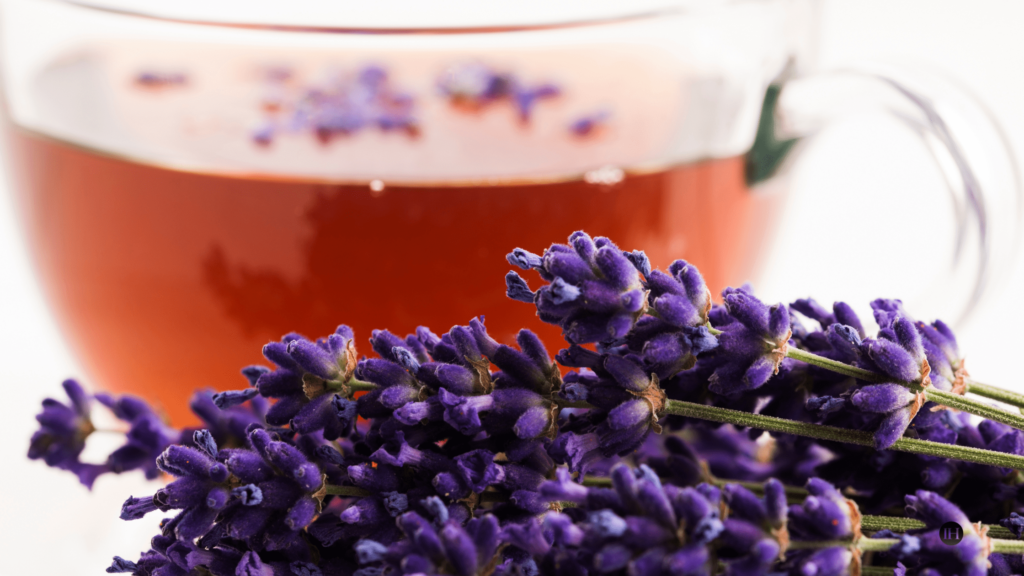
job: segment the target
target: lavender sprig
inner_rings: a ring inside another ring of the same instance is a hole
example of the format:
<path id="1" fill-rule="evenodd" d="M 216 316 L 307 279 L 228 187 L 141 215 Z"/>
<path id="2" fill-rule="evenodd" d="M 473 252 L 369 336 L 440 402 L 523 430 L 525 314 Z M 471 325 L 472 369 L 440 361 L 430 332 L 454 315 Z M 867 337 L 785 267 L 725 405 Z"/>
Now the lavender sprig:
<path id="1" fill-rule="evenodd" d="M 919 381 L 903 380 L 825 357 L 794 347 L 786 347 L 784 357 L 796 360 L 846 376 L 867 382 L 882 383 L 896 380 L 896 383 L 913 391 L 920 391 L 926 400 L 1008 425 L 1020 430 L 1024 430 L 1024 416 L 1016 414 L 968 399 L 958 394 L 929 387 L 922 387 Z M 1024 407 L 1024 396 L 997 388 L 968 381 L 965 391 L 980 391 L 984 396 L 1001 400 L 1005 399 L 1011 405 Z M 777 343 L 766 339 L 764 346 L 767 351 L 776 350 Z M 710 328 L 709 332 L 717 337 L 725 333 L 722 330 Z"/>
<path id="2" fill-rule="evenodd" d="M 968 380 L 966 384 L 966 392 L 973 393 L 977 395 L 995 400 L 1020 408 L 1024 408 L 1024 395 L 993 386 L 985 384 L 972 380 Z"/>
<path id="3" fill-rule="evenodd" d="M 791 358 L 867 382 L 897 384 L 916 394 L 911 401 L 887 413 L 878 430 L 876 447 L 887 448 L 901 435 L 926 400 L 1024 430 L 1024 417 L 962 397 L 965 376 L 954 336 L 943 323 L 915 326 L 897 301 L 876 300 L 876 315 L 884 328 L 876 339 L 864 339 L 855 332 L 847 345 L 855 347 L 861 366 L 816 354 L 789 344 L 792 334 L 789 311 L 782 305 L 767 307 L 745 289 L 726 289 L 723 293 L 725 304 L 706 331 L 717 338 L 722 349 L 708 379 L 709 390 L 726 397 L 757 390 L 779 372 L 783 359 Z M 681 260 L 672 264 L 669 275 L 652 269 L 642 252 L 620 252 L 607 238 L 592 239 L 580 231 L 569 237 L 569 245 L 554 244 L 540 256 L 519 248 L 507 255 L 508 262 L 525 270 L 535 270 L 548 284 L 533 292 L 519 275 L 511 271 L 506 278 L 508 296 L 534 304 L 541 320 L 561 326 L 566 340 L 571 344 L 597 342 L 604 350 L 627 344 L 627 334 L 639 335 L 648 347 L 656 342 L 649 337 L 673 327 L 688 344 L 694 340 L 692 330 L 707 324 L 711 309 L 710 294 L 696 269 Z M 932 385 L 930 359 L 937 367 L 936 375 L 950 391 Z M 839 315 L 857 325 L 857 332 L 863 331 L 853 312 L 845 310 Z M 571 366 L 592 367 L 569 357 Z M 836 316 L 817 314 L 819 320 L 836 320 Z M 642 294 L 641 289 L 646 289 L 645 305 L 638 307 Z M 691 366 L 683 360 L 676 369 Z M 684 359 L 688 350 L 675 356 Z"/>
<path id="4" fill-rule="evenodd" d="M 665 408 L 666 413 L 743 426 L 766 431 L 790 434 L 818 439 L 873 447 L 875 443 L 873 434 L 866 432 L 796 421 L 681 401 L 667 400 Z M 965 461 L 1024 471 L 1024 455 L 1009 454 L 988 450 L 909 438 L 900 438 L 889 447 L 893 450 Z"/>
<path id="5" fill-rule="evenodd" d="M 874 436 L 867 432 L 798 421 L 683 401 L 666 399 L 662 408 L 663 414 L 683 416 L 772 432 L 791 434 L 804 437 L 865 446 L 875 446 Z M 899 438 L 888 448 L 899 451 L 964 461 L 1024 471 L 1024 455 L 1008 454 L 990 450 L 942 443 L 912 438 Z M 568 406 L 578 408 L 596 408 L 591 404 L 582 401 L 564 402 Z"/>
<path id="6" fill-rule="evenodd" d="M 978 402 L 950 392 L 926 387 L 922 392 L 927 401 L 959 410 L 1011 426 L 1019 430 L 1024 430 L 1024 415 L 1016 414 Z M 886 376 L 839 362 L 796 348 L 788 348 L 786 357 L 870 382 L 884 382 L 889 380 Z M 1018 398 L 1018 395 L 991 387 L 979 386 L 975 385 L 973 389 L 969 383 L 967 391 L 983 390 L 991 397 L 996 395 L 1015 402 L 1024 402 L 1024 397 Z M 914 391 L 917 384 L 911 381 L 899 381 L 897 383 Z M 1024 406 L 1023 403 L 1014 405 Z"/>

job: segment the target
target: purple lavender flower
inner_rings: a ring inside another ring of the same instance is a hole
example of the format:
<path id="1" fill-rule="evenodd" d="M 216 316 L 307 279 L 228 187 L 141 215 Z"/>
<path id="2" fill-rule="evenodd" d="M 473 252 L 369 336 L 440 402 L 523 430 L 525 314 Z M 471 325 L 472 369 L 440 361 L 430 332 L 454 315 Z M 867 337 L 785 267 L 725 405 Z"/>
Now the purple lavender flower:
<path id="1" fill-rule="evenodd" d="M 818 478 L 811 478 L 807 484 L 808 495 L 802 504 L 790 506 L 784 526 L 789 530 L 783 538 L 806 541 L 827 541 L 860 538 L 860 513 L 856 504 L 845 498 L 830 484 Z M 793 576 L 823 575 L 842 576 L 849 573 L 854 559 L 849 548 L 843 545 L 816 549 L 798 550 L 787 554 L 781 567 Z M 780 490 L 781 486 L 776 486 L 772 491 L 776 507 L 782 505 Z M 768 497 L 769 485 L 765 484 L 766 502 L 770 502 Z"/>
<path id="2" fill-rule="evenodd" d="M 194 393 L 189 403 L 190 409 L 202 422 L 202 429 L 208 430 L 218 445 L 234 447 L 247 445 L 248 439 L 248 431 L 251 425 L 266 427 L 265 416 L 270 406 L 266 398 L 258 395 L 243 404 L 220 409 L 213 398 L 217 395 L 211 390 L 200 390 Z M 270 371 L 263 367 L 248 367 L 242 371 L 254 386 L 260 375 Z M 191 445 L 197 427 L 182 430 L 178 443 Z"/>
<path id="3" fill-rule="evenodd" d="M 625 340 L 629 351 L 642 355 L 644 364 L 648 370 L 656 373 L 660 380 L 667 380 L 696 365 L 697 357 L 713 350 L 718 346 L 718 341 L 706 328 L 711 307 L 710 293 L 700 273 L 692 266 L 681 260 L 672 263 L 667 274 L 658 270 L 651 271 L 645 256 L 638 261 L 633 261 L 634 265 L 646 278 L 644 285 L 648 290 L 651 316 L 644 316 L 639 319 Z M 567 355 L 562 364 L 577 366 L 582 364 L 572 362 L 573 358 Z M 634 259 L 636 253 L 626 253 L 627 258 Z"/>
<path id="4" fill-rule="evenodd" d="M 584 568 L 601 573 L 627 569 L 632 573 L 643 567 L 677 564 L 684 565 L 695 574 L 704 573 L 709 557 L 705 545 L 723 533 L 723 525 L 718 516 L 718 490 L 711 487 L 693 489 L 663 485 L 651 469 L 644 466 L 635 470 L 621 465 L 612 471 L 613 489 L 587 488 L 573 483 L 563 469 L 559 469 L 559 480 L 546 483 L 541 489 L 547 498 L 576 502 L 570 517 L 549 513 L 542 523 L 557 530 L 542 531 L 539 522 L 506 529 L 506 537 L 512 545 L 532 555 L 539 566 L 549 566 L 558 561 L 570 560 Z M 576 518 L 575 528 L 568 522 Z M 680 548 L 680 542 L 690 543 Z"/>
<path id="5" fill-rule="evenodd" d="M 809 552 L 794 555 L 787 564 L 790 568 L 789 573 L 793 576 L 844 576 L 851 573 L 851 564 L 853 560 L 853 555 L 849 548 L 843 547 L 829 547 Z"/>
<path id="6" fill-rule="evenodd" d="M 162 522 L 160 535 L 153 538 L 150 550 L 142 554 L 138 562 L 132 562 L 116 556 L 106 573 L 131 573 L 137 576 L 187 576 L 197 574 L 211 574 L 215 576 L 323 576 L 324 571 L 310 561 L 312 557 L 299 551 L 293 552 L 291 558 L 283 557 L 278 553 L 247 550 L 240 542 L 204 547 L 190 541 L 177 539 L 174 535 L 178 521 L 169 519 Z M 321 559 L 321 563 L 326 567 L 335 563 Z"/>
<path id="7" fill-rule="evenodd" d="M 402 514 L 397 505 L 389 505 L 385 498 L 365 497 L 357 500 L 350 506 L 339 512 L 323 513 L 308 529 L 308 533 L 321 545 L 327 547 L 335 546 L 339 543 L 350 545 L 360 539 L 365 538 L 389 544 L 400 539 L 401 533 L 396 526 L 394 513 Z"/>
<path id="8" fill-rule="evenodd" d="M 646 285 L 650 292 L 649 298 L 653 309 L 659 318 L 677 328 L 688 328 L 706 325 L 712 305 L 710 292 L 698 270 L 683 260 L 676 260 L 669 267 L 668 274 L 657 270 L 647 273 Z"/>
<path id="9" fill-rule="evenodd" d="M 940 491 L 954 490 L 951 497 L 974 517 L 994 521 L 1000 517 L 998 502 L 1013 498 L 994 477 L 990 468 L 930 457 L 899 453 L 879 453 L 847 444 L 826 443 L 827 448 L 836 455 L 830 462 L 818 464 L 815 473 L 862 495 L 860 505 L 872 513 L 879 513 L 899 503 L 901 495 L 923 489 Z M 985 448 L 1006 430 L 985 437 L 962 415 L 945 410 L 934 413 L 926 403 L 911 421 L 910 412 L 919 398 L 906 402 L 910 388 L 897 386 L 897 382 L 870 384 L 843 377 L 816 367 L 802 365 L 785 377 L 787 386 L 798 388 L 801 382 L 813 382 L 814 393 L 805 402 L 815 418 L 796 414 L 790 417 L 846 428 L 876 431 L 878 446 L 885 446 L 901 436 Z M 863 330 L 850 327 L 860 322 L 846 306 L 837 304 L 830 313 L 811 301 L 799 301 L 793 305 L 801 314 L 825 325 L 834 319 L 839 322 L 819 331 L 794 330 L 794 337 L 800 347 L 820 355 L 876 372 L 884 372 L 868 355 L 872 339 L 863 339 Z M 949 389 L 946 379 L 955 370 L 950 359 L 959 356 L 948 328 L 944 328 L 947 335 L 935 339 L 943 342 L 946 352 L 931 347 L 921 323 L 915 323 L 936 387 Z M 878 340 L 899 342 L 896 327 L 905 334 L 911 332 L 901 303 L 881 300 L 872 304 L 883 327 Z M 782 403 L 787 396 L 778 393 L 776 384 L 767 388 L 775 397 L 762 409 L 762 413 L 778 414 L 769 410 L 774 403 Z M 1013 435 L 992 445 L 1011 453 L 1018 453 Z M 909 351 L 915 348 L 912 335 L 902 337 L 909 347 L 896 346 L 911 356 L 921 356 Z M 886 420 L 897 425 L 885 427 Z M 988 422 L 984 428 L 995 430 Z"/>
<path id="10" fill-rule="evenodd" d="M 607 110 L 601 110 L 593 113 L 584 115 L 571 122 L 568 128 L 569 132 L 573 137 L 581 139 L 592 138 L 601 132 L 605 127 L 611 115 Z"/>
<path id="11" fill-rule="evenodd" d="M 866 412 L 886 414 L 875 434 L 875 445 L 877 449 L 887 449 L 902 436 L 922 403 L 915 404 L 917 395 L 904 386 L 897 384 L 877 384 L 863 387 L 854 392 L 850 399 L 855 406 Z"/>
<path id="12" fill-rule="evenodd" d="M 809 493 L 803 504 L 791 506 L 788 513 L 788 527 L 794 539 L 815 540 L 832 540 L 854 536 L 854 528 L 859 529 L 859 512 L 855 504 L 845 498 L 830 484 L 818 478 L 811 478 L 806 487 Z"/>
<path id="13" fill-rule="evenodd" d="M 535 292 L 534 299 L 541 320 L 561 326 L 565 337 L 570 343 L 607 342 L 622 341 L 646 307 L 646 300 L 639 273 L 628 257 L 606 238 L 592 239 L 582 231 L 570 235 L 569 245 L 553 244 L 541 257 L 518 248 L 507 256 L 508 262 L 525 270 L 535 269 L 548 284 Z M 519 287 L 514 295 L 521 298 L 522 290 L 518 280 L 513 280 Z"/>
<path id="14" fill-rule="evenodd" d="M 905 497 L 907 516 L 923 521 L 928 528 L 937 528 L 948 522 L 954 522 L 960 524 L 966 532 L 973 532 L 969 518 L 956 506 L 937 494 L 928 491 L 920 490 L 914 495 L 909 495 Z"/>
<path id="15" fill-rule="evenodd" d="M 922 343 L 930 369 L 929 377 L 933 386 L 941 390 L 953 392 L 961 395 L 965 393 L 969 375 L 964 366 L 964 360 L 960 352 L 955 336 L 950 328 L 939 319 L 929 325 L 918 321 L 914 324 L 922 338 Z"/>
<path id="16" fill-rule="evenodd" d="M 764 450 L 744 432 L 739 431 L 729 425 L 716 428 L 697 424 L 681 430 L 687 441 L 675 435 L 652 436 L 646 443 L 658 447 L 647 454 L 634 456 L 634 461 L 645 463 L 657 471 L 660 477 L 671 480 L 672 484 L 681 486 L 695 485 L 703 479 L 708 469 L 715 478 L 751 481 L 764 481 L 775 473 L 790 472 L 790 463 L 777 458 L 772 461 L 766 461 Z"/>
<path id="17" fill-rule="evenodd" d="M 131 396 L 114 397 L 107 394 L 89 395 L 75 380 L 66 380 L 63 385 L 71 404 L 64 404 L 52 399 L 43 400 L 43 410 L 37 417 L 41 429 L 32 436 L 28 456 L 32 459 L 43 459 L 49 466 L 73 472 L 84 485 L 90 488 L 98 476 L 106 472 L 117 473 L 141 469 L 149 479 L 156 478 L 159 473 L 154 463 L 155 457 L 180 436 L 178 431 L 166 425 L 150 406 L 142 400 Z M 82 463 L 79 459 L 87 439 L 95 430 L 90 418 L 93 399 L 109 409 L 117 419 L 129 425 L 125 444 L 109 455 L 103 464 Z"/>
<path id="18" fill-rule="evenodd" d="M 155 462 L 158 455 L 179 439 L 181 432 L 168 426 L 156 412 L 146 403 L 140 399 L 129 396 L 114 397 L 107 394 L 96 394 L 96 400 L 111 410 L 118 419 L 129 423 L 130 427 L 126 435 L 126 443 L 108 456 L 106 466 L 111 472 L 118 473 L 137 469 L 142 470 L 149 479 L 156 479 L 160 473 Z"/>
<path id="19" fill-rule="evenodd" d="M 134 79 L 135 84 L 141 87 L 149 89 L 159 89 L 184 86 L 188 83 L 188 78 L 184 73 L 152 70 L 146 70 L 138 73 Z"/>
<path id="20" fill-rule="evenodd" d="M 269 146 L 273 141 L 278 128 L 273 122 L 266 122 L 251 131 L 251 137 L 254 143 L 261 146 Z"/>
<path id="21" fill-rule="evenodd" d="M 281 341 L 267 344 L 263 349 L 264 356 L 278 367 L 274 371 L 254 369 L 255 390 L 261 396 L 278 400 L 265 414 L 266 423 L 278 426 L 289 424 L 299 433 L 309 433 L 322 430 L 328 440 L 348 435 L 355 420 L 355 403 L 339 394 L 332 394 L 330 386 L 337 386 L 344 390 L 344 385 L 351 380 L 356 367 L 353 334 L 349 327 L 342 325 L 329 337 L 314 342 L 296 334 L 287 334 Z M 250 389 L 237 393 L 223 393 L 213 399 L 224 408 L 230 407 L 239 399 L 251 399 L 254 395 Z"/>
<path id="22" fill-rule="evenodd" d="M 729 288 L 723 292 L 726 314 L 712 319 L 712 324 L 724 332 L 718 337 L 720 364 L 710 377 L 709 389 L 718 394 L 732 395 L 761 387 L 778 371 L 787 351 L 791 328 L 788 309 L 782 303 L 768 307 L 746 290 Z"/>
<path id="23" fill-rule="evenodd" d="M 921 520 L 926 524 L 926 528 L 914 534 L 918 541 L 917 550 L 905 552 L 900 559 L 906 566 L 914 568 L 920 573 L 930 568 L 936 569 L 943 574 L 963 574 L 971 576 L 985 576 L 988 572 L 988 551 L 982 535 L 958 507 L 936 493 L 920 490 L 915 494 L 905 496 L 908 516 Z M 963 531 L 963 539 L 955 546 L 950 546 L 940 541 L 939 528 L 947 522 L 957 522 Z"/>
<path id="24" fill-rule="evenodd" d="M 846 501 L 832 486 L 815 478 L 807 485 L 811 494 L 802 505 L 787 507 L 784 486 L 774 479 L 765 483 L 763 498 L 742 487 L 728 484 L 722 489 L 704 483 L 690 489 L 662 484 L 652 470 L 643 466 L 633 470 L 620 465 L 611 472 L 612 488 L 585 487 L 573 482 L 566 470 L 557 469 L 557 480 L 545 483 L 540 490 L 546 498 L 574 503 L 562 513 L 548 512 L 543 519 L 505 527 L 505 537 L 515 553 L 506 552 L 506 564 L 523 567 L 531 565 L 518 554 L 529 554 L 540 574 L 559 573 L 559 566 L 595 573 L 625 571 L 629 574 L 712 574 L 710 546 L 724 566 L 724 574 L 765 576 L 783 571 L 796 576 L 823 574 L 839 576 L 847 573 L 853 561 L 849 548 L 837 546 L 792 550 L 782 560 L 779 555 L 790 542 L 789 526 L 800 541 L 826 542 L 858 536 L 859 516 L 855 506 Z M 730 514 L 724 521 L 719 518 L 724 493 Z"/>
<path id="25" fill-rule="evenodd" d="M 892 312 L 884 312 L 881 316 L 876 310 L 876 316 L 890 322 L 882 329 L 877 339 L 865 339 L 861 346 L 878 370 L 897 382 L 867 386 L 854 393 L 851 400 L 855 406 L 867 412 L 886 414 L 875 433 L 875 444 L 878 449 L 888 448 L 902 436 L 924 404 L 924 395 L 920 392 L 915 392 L 906 387 L 908 383 L 921 387 L 931 386 L 930 370 L 920 334 L 911 321 Z"/>
<path id="26" fill-rule="evenodd" d="M 1009 529 L 1013 533 L 1016 538 L 1021 539 L 1024 535 L 1024 517 L 1015 512 L 1011 512 L 1009 517 L 1000 520 L 999 523 L 1002 527 Z"/>
<path id="27" fill-rule="evenodd" d="M 510 75 L 496 72 L 489 67 L 479 62 L 468 62 L 447 68 L 438 79 L 438 87 L 440 91 L 454 105 L 473 110 L 480 109 L 488 104 L 511 96 L 513 80 Z"/>
<path id="28" fill-rule="evenodd" d="M 583 474 L 596 459 L 629 453 L 640 447 L 651 432 L 661 433 L 660 421 L 666 402 L 666 395 L 660 386 L 657 373 L 649 374 L 642 365 L 643 361 L 634 355 L 620 356 L 612 354 L 594 355 L 584 362 L 593 365 L 597 372 L 586 370 L 568 373 L 559 394 L 567 402 L 586 402 L 593 406 L 585 415 L 573 418 L 571 424 L 563 424 L 559 435 L 552 445 L 552 455 L 557 461 L 569 464 L 572 470 Z"/>
<path id="29" fill-rule="evenodd" d="M 265 119 L 252 133 L 253 142 L 263 146 L 269 145 L 281 133 L 311 133 L 325 145 L 338 138 L 350 136 L 362 131 L 374 128 L 384 132 L 401 131 L 412 137 L 418 136 L 420 128 L 415 111 L 415 99 L 409 94 L 398 90 L 393 84 L 386 70 L 378 66 L 370 65 L 349 74 L 334 75 L 322 83 L 304 86 L 297 94 L 290 91 L 280 75 L 269 75 L 268 88 L 273 96 L 264 99 Z"/>
<path id="30" fill-rule="evenodd" d="M 880 328 L 884 329 L 889 328 L 894 321 L 900 318 L 912 319 L 905 309 L 901 300 L 897 299 L 891 299 L 879 298 L 870 303 L 874 317 Z"/>
<path id="31" fill-rule="evenodd" d="M 511 435 L 528 441 L 547 432 L 552 424 L 550 394 L 562 383 L 558 371 L 538 337 L 526 329 L 516 335 L 520 350 L 498 343 L 487 334 L 483 322 L 476 318 L 467 326 L 457 326 L 440 339 L 421 328 L 419 338 L 408 337 L 405 343 L 389 334 L 389 344 L 374 345 L 386 358 L 362 360 L 358 376 L 377 384 L 379 388 L 360 398 L 360 414 L 366 417 L 382 417 L 392 413 L 399 422 L 409 426 L 424 422 L 444 422 L 464 435 L 474 436 L 484 431 L 489 438 Z M 414 341 L 423 350 L 415 351 L 405 346 Z M 488 368 L 492 362 L 501 370 L 492 374 Z M 427 395 L 429 389 L 436 390 L 436 395 Z"/>
<path id="32" fill-rule="evenodd" d="M 727 484 L 723 489 L 723 496 L 731 511 L 731 517 L 742 519 L 759 526 L 766 530 L 778 532 L 786 527 L 788 507 L 784 487 L 781 482 L 773 478 L 766 481 L 763 486 L 764 496 L 758 497 L 748 489 L 737 484 Z"/>
<path id="33" fill-rule="evenodd" d="M 798 300 L 793 305 L 799 312 L 826 327 L 824 331 L 802 333 L 799 338 L 802 347 L 819 355 L 885 375 L 893 380 L 884 383 L 865 385 L 858 381 L 851 387 L 851 381 L 817 367 L 808 368 L 806 373 L 822 383 L 815 386 L 818 396 L 806 399 L 805 406 L 818 415 L 820 422 L 857 429 L 873 429 L 876 449 L 887 449 L 902 437 L 920 411 L 925 401 L 921 388 L 932 385 L 929 354 L 943 360 L 942 373 L 955 380 L 954 368 L 935 346 L 925 345 L 921 333 L 905 315 L 901 302 L 889 300 L 877 300 L 872 303 L 876 319 L 882 327 L 877 338 L 863 338 L 863 330 L 857 317 L 845 304 L 836 303 L 831 313 L 812 300 Z M 936 380 L 943 389 L 951 389 L 949 380 L 940 374 Z"/>
<path id="34" fill-rule="evenodd" d="M 440 76 L 437 83 L 439 91 L 446 97 L 453 106 L 470 111 L 479 111 L 493 104 L 508 101 L 515 109 L 522 123 L 529 123 L 534 106 L 540 101 L 558 96 L 561 91 L 555 84 L 547 83 L 528 85 L 515 75 L 505 72 L 499 72 L 479 62 L 468 62 L 449 67 Z"/>
<path id="35" fill-rule="evenodd" d="M 877 339 L 866 339 L 862 345 L 867 351 L 868 355 L 882 373 L 899 382 L 911 382 L 925 386 L 931 383 L 928 377 L 930 372 L 920 334 L 910 319 L 903 317 L 894 317 L 890 324 L 881 330 Z"/>
<path id="36" fill-rule="evenodd" d="M 95 429 L 90 419 L 92 397 L 75 380 L 64 380 L 62 385 L 70 400 L 69 405 L 49 398 L 42 402 L 43 411 L 35 417 L 41 428 L 34 433 L 31 439 L 28 455 L 29 459 L 41 459 L 49 466 L 75 473 L 84 485 L 91 487 L 96 477 L 107 470 L 104 466 L 86 464 L 79 461 L 79 457 L 85 447 L 85 440 Z"/>
<path id="37" fill-rule="evenodd" d="M 486 515 L 468 520 L 465 524 L 450 518 L 446 512 L 436 515 L 432 521 L 415 512 L 409 512 L 398 517 L 397 523 L 407 539 L 388 546 L 369 539 L 359 541 L 354 547 L 361 564 L 365 566 L 359 573 L 366 574 L 382 573 L 387 569 L 396 574 L 440 573 L 442 565 L 455 576 L 474 576 L 491 563 L 498 549 L 500 533 L 498 521 L 493 515 Z"/>
<path id="38" fill-rule="evenodd" d="M 844 325 L 853 328 L 861 339 L 866 337 L 866 332 L 858 316 L 849 305 L 843 302 L 835 302 L 831 313 L 812 298 L 797 300 L 791 304 L 790 308 L 818 322 L 821 328 L 825 329 L 834 324 Z"/>
<path id="39" fill-rule="evenodd" d="M 538 102 L 556 97 L 561 94 L 560 88 L 556 85 L 552 83 L 545 83 L 534 85 L 526 85 L 514 81 L 511 96 L 513 105 L 517 112 L 521 123 L 525 124 L 529 124 L 534 108 Z"/>
<path id="40" fill-rule="evenodd" d="M 420 399 L 420 387 L 415 374 L 421 366 L 406 347 L 405 342 L 386 331 L 374 331 L 370 344 L 383 357 L 363 359 L 359 363 L 355 374 L 359 379 L 373 383 L 378 387 L 363 396 L 358 401 L 357 411 L 365 418 L 378 418 L 390 416 L 393 411 Z"/>
<path id="41" fill-rule="evenodd" d="M 842 487 L 857 490 L 862 510 L 878 515 L 902 503 L 902 495 L 924 489 L 944 493 L 973 519 L 994 523 L 1005 516 L 1005 506 L 1013 506 L 1018 491 L 1002 482 L 1008 470 L 927 456 L 887 451 L 881 452 L 848 444 L 828 443 L 827 448 L 835 454 L 831 461 L 818 465 L 815 472 Z M 977 426 L 972 424 L 967 414 L 943 410 L 932 412 L 926 403 L 907 430 L 907 436 L 951 444 L 957 444 L 1024 455 L 1024 445 L 1019 431 L 988 421 L 983 421 Z M 877 425 L 877 420 L 857 420 L 862 416 L 879 416 L 855 411 L 844 411 L 835 414 L 826 423 L 846 427 L 859 427 L 870 430 Z"/>
<path id="42" fill-rule="evenodd" d="M 551 424 L 551 411 L 550 404 L 534 391 L 515 388 L 496 390 L 490 394 L 473 396 L 460 396 L 452 394 L 441 388 L 438 397 L 444 409 L 444 420 L 463 434 L 471 436 L 483 431 L 485 427 L 481 420 L 481 413 L 487 413 L 486 428 L 494 433 L 506 433 L 510 431 L 520 438 L 527 439 L 535 438 L 546 432 Z"/>
<path id="43" fill-rule="evenodd" d="M 195 549 L 195 545 L 190 542 L 181 542 L 174 535 L 178 519 L 165 519 L 160 523 L 161 533 L 154 537 L 151 542 L 151 549 L 142 553 L 139 559 L 134 562 L 115 556 L 111 565 L 106 569 L 106 573 L 130 573 L 134 575 L 149 576 L 186 576 L 189 572 L 187 556 Z"/>
<path id="44" fill-rule="evenodd" d="M 261 428 L 253 428 L 248 436 L 252 448 L 218 449 L 211 436 L 197 431 L 195 442 L 200 448 L 172 445 L 157 460 L 159 469 L 178 478 L 148 498 L 129 498 L 122 510 L 122 519 L 137 519 L 154 510 L 181 510 L 176 519 L 174 534 L 182 540 L 192 540 L 212 534 L 218 538 L 228 537 L 247 542 L 258 549 L 264 546 L 278 549 L 300 544 L 298 531 L 312 523 L 323 505 L 325 477 L 320 468 L 306 457 L 299 449 Z"/>

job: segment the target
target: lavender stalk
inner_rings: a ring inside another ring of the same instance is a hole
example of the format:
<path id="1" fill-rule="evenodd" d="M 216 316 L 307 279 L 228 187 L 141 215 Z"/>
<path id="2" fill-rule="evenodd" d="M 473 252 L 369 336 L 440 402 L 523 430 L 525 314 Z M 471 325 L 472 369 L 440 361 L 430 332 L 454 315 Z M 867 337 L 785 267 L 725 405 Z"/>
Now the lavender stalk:
<path id="1" fill-rule="evenodd" d="M 933 402 L 1011 426 L 1019 430 L 1024 430 L 1024 416 L 989 406 L 956 394 L 932 388 L 925 388 L 923 392 L 925 400 Z M 786 353 L 786 358 L 791 358 L 841 374 L 869 382 L 883 382 L 890 381 L 884 375 L 845 364 L 797 348 L 789 347 Z M 968 383 L 966 390 L 1016 406 L 1024 407 L 1024 396 L 990 386 Z M 916 391 L 921 388 L 911 382 L 905 383 L 900 383 Z"/>

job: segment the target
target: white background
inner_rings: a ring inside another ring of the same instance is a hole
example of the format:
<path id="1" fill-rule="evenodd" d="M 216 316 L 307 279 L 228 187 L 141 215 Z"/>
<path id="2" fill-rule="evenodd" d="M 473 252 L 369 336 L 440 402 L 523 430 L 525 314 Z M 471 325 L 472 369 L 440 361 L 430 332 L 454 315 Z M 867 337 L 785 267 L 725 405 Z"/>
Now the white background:
<path id="1" fill-rule="evenodd" d="M 63 378 L 80 374 L 38 292 L 6 195 L 0 209 L 0 388 L 3 392 L 3 438 L 0 448 L 0 575 L 100 575 L 115 553 L 135 560 L 156 530 L 158 515 L 130 523 L 116 519 L 122 501 L 129 495 L 148 495 L 157 488 L 133 475 L 100 478 L 91 494 L 71 477 L 24 458 L 39 402 L 49 394 L 62 399 L 59 385 Z M 883 61 L 916 62 L 951 73 L 974 92 L 1000 119 L 1024 166 L 1024 35 L 1020 34 L 1024 5 L 1006 0 L 833 0 L 822 3 L 821 63 L 825 66 L 868 58 Z M 912 217 L 915 204 L 941 193 L 939 176 L 929 170 L 927 156 L 895 128 L 871 124 L 840 127 L 825 135 L 796 174 L 798 209 L 790 213 L 780 246 L 789 247 L 828 242 L 833 217 L 860 224 L 854 232 L 865 236 L 890 235 L 893 241 L 924 250 L 929 242 L 923 225 Z M 1017 266 L 1006 289 L 999 297 L 986 301 L 971 323 L 958 333 L 973 377 L 1013 389 L 1024 390 L 1017 368 L 1021 331 L 1013 328 L 1024 321 L 1024 307 L 1018 296 L 1024 288 L 1024 266 Z M 885 279 L 872 276 L 873 252 L 850 259 L 852 274 L 823 281 L 812 262 L 801 265 L 794 249 L 774 259 L 780 269 L 762 283 L 771 298 L 788 300 L 804 296 L 809 285 L 827 302 L 859 292 L 863 286 L 879 287 L 879 296 L 893 296 Z M 893 211 L 881 218 L 874 207 L 895 197 L 907 199 L 885 205 Z M 865 200 L 859 208 L 848 203 L 851 196 Z"/>

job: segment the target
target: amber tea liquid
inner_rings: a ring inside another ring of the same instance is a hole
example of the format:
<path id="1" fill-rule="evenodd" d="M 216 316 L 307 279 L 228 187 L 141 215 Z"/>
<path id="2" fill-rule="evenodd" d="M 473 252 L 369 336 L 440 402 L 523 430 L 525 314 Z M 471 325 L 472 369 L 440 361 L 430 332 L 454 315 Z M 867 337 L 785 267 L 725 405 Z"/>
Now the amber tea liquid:
<path id="1" fill-rule="evenodd" d="M 372 329 L 385 328 L 403 336 L 423 324 L 439 334 L 482 313 L 492 336 L 509 343 L 523 326 L 539 332 L 554 353 L 561 344 L 559 328 L 540 323 L 531 306 L 504 296 L 505 255 L 517 246 L 540 253 L 552 242 L 564 242 L 575 229 L 612 238 L 623 249 L 644 249 L 657 268 L 679 257 L 698 265 L 713 290 L 747 280 L 778 199 L 750 191 L 744 184 L 743 157 L 703 161 L 647 174 L 629 175 L 613 186 L 576 181 L 551 183 L 477 186 L 391 186 L 375 192 L 370 186 L 260 180 L 180 172 L 103 156 L 14 129 L 9 143 L 23 218 L 43 285 L 64 332 L 95 387 L 141 394 L 158 402 L 179 423 L 190 421 L 184 401 L 196 387 L 238 388 L 246 384 L 238 369 L 252 363 L 266 363 L 259 353 L 263 344 L 293 330 L 313 338 L 331 333 L 341 322 L 352 326 L 364 353 Z M 532 274 L 523 274 L 535 289 L 541 282 Z"/>

